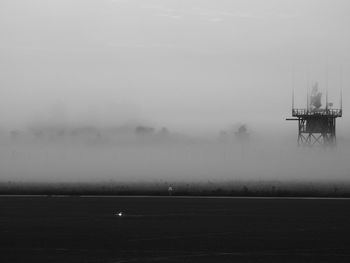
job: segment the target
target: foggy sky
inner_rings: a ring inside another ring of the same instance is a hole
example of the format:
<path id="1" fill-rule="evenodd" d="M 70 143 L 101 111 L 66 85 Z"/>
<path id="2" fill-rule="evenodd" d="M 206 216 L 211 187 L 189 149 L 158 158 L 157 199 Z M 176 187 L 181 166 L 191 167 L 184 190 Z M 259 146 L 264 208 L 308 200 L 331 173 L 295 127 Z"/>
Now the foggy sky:
<path id="1" fill-rule="evenodd" d="M 350 21 L 348 0 L 239 0 L 31 0 L 1 0 L 0 5 L 0 180 L 74 180 L 78 179 L 103 180 L 175 179 L 179 180 L 240 179 L 271 179 L 275 180 L 304 179 L 347 179 L 350 123 L 347 117 L 350 113 L 347 106 L 350 80 L 350 32 L 348 28 Z M 121 125 L 126 123 L 145 123 L 158 129 L 165 126 L 175 133 L 202 134 L 208 132 L 218 136 L 220 130 L 228 130 L 238 123 L 245 123 L 252 138 L 251 145 L 242 147 L 239 143 L 219 144 L 216 137 L 203 141 L 194 140 L 156 144 L 136 139 L 108 143 L 108 136 L 85 144 L 72 143 L 69 136 L 57 141 L 37 141 L 25 134 L 15 140 L 2 131 L 39 125 L 94 125 L 98 127 Z M 291 95 L 294 88 L 296 107 L 306 107 L 306 90 L 316 81 L 323 92 L 328 89 L 330 102 L 339 108 L 339 91 L 343 89 L 344 117 L 338 121 L 339 148 L 333 151 L 300 151 L 296 149 L 296 123 L 284 121 L 291 113 Z"/>
<path id="2" fill-rule="evenodd" d="M 345 105 L 349 94 L 346 88 L 349 84 L 350 56 L 348 49 L 350 45 L 349 17 L 347 11 L 350 7 L 349 1 L 291 0 L 241 1 L 205 0 L 69 0 L 1 0 L 0 5 L 0 126 L 23 124 L 34 121 L 46 121 L 65 122 L 90 121 L 98 123 L 111 123 L 132 120 L 143 120 L 184 130 L 215 130 L 239 121 L 262 125 L 273 125 L 289 130 L 292 125 L 282 120 L 290 114 L 292 87 L 296 94 L 296 104 L 304 105 L 306 85 L 318 80 L 321 90 L 328 86 L 331 101 L 338 105 L 339 89 L 343 89 Z M 345 119 L 340 127 L 350 127 Z M 349 113 L 345 106 L 343 115 Z"/>

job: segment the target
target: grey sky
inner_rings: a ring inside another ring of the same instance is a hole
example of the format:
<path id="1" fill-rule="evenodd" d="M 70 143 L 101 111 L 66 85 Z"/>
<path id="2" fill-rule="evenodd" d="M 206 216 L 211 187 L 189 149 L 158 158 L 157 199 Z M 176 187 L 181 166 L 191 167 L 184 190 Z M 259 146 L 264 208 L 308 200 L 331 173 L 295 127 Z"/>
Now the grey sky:
<path id="1" fill-rule="evenodd" d="M 121 122 L 136 119 L 181 129 L 218 129 L 239 121 L 259 124 L 266 115 L 269 122 L 289 129 L 291 125 L 282 121 L 290 112 L 291 91 L 294 82 L 297 104 L 302 105 L 307 83 L 318 80 L 321 89 L 325 88 L 327 82 L 331 99 L 337 106 L 339 89 L 343 88 L 345 106 L 348 97 L 350 62 L 349 0 L 276 0 L 252 1 L 196 0 L 31 0 L 1 0 L 0 5 L 0 119 L 3 124 L 19 124 L 38 120 L 67 121 Z M 349 126 L 344 119 L 343 127 Z M 345 117 L 348 112 L 345 107 Z"/>

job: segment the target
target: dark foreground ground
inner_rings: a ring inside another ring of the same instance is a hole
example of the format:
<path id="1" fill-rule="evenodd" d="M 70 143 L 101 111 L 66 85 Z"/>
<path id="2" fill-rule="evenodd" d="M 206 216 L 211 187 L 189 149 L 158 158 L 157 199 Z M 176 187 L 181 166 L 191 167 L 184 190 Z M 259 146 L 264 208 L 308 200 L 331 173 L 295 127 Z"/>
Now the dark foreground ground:
<path id="1" fill-rule="evenodd" d="M 273 199 L 221 198 L 141 197 L 0 197 L 0 262 L 350 262 L 350 200 L 344 199 Z M 120 211 L 124 212 L 124 216 L 114 216 Z"/>

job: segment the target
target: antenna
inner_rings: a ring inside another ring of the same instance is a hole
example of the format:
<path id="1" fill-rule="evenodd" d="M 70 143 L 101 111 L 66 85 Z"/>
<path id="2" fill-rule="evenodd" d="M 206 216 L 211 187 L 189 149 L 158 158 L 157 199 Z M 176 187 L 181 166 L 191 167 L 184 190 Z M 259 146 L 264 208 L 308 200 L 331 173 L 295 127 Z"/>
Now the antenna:
<path id="1" fill-rule="evenodd" d="M 309 86 L 307 89 L 307 113 L 309 110 Z"/>
<path id="2" fill-rule="evenodd" d="M 293 64 L 292 73 L 292 110 L 294 110 L 294 97 L 295 81 L 295 68 Z"/>
<path id="3" fill-rule="evenodd" d="M 343 78 L 343 66 L 341 63 L 340 68 L 340 108 L 342 114 L 342 94 Z"/>
<path id="4" fill-rule="evenodd" d="M 329 82 L 328 73 L 328 57 L 326 60 L 326 66 L 325 70 L 326 70 L 325 74 L 326 78 L 326 111 L 328 111 L 328 80 Z"/>
<path id="5" fill-rule="evenodd" d="M 341 88 L 340 95 L 340 107 L 342 113 L 342 90 Z"/>
<path id="6" fill-rule="evenodd" d="M 328 69 L 327 67 L 326 74 L 326 90 L 328 90 L 328 84 L 329 80 L 328 75 Z"/>
<path id="7" fill-rule="evenodd" d="M 293 65 L 292 68 L 292 115 L 294 111 L 294 89 L 295 83 L 294 85 L 295 79 L 295 70 Z"/>
<path id="8" fill-rule="evenodd" d="M 307 76 L 307 112 L 309 112 L 309 108 L 310 104 L 309 106 L 310 103 L 309 98 L 310 100 L 309 96 L 310 96 L 309 92 L 310 82 L 310 69 L 308 69 Z"/>

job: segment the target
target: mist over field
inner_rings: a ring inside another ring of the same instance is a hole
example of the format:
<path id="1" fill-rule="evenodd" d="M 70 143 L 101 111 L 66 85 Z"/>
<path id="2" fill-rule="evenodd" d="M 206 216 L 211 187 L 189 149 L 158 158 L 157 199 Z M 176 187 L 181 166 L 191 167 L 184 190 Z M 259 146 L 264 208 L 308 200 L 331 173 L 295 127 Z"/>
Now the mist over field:
<path id="1" fill-rule="evenodd" d="M 339 139 L 337 148 L 297 148 L 295 135 L 280 137 L 264 137 L 252 132 L 247 140 L 241 140 L 232 129 L 212 137 L 197 137 L 173 133 L 164 129 L 156 130 L 144 126 L 134 127 L 129 126 L 114 129 L 100 129 L 89 127 L 82 129 L 69 130 L 59 129 L 21 132 L 17 131 L 7 136 L 2 134 L 0 151 L 1 181 L 28 182 L 120 182 L 124 183 L 149 182 L 213 182 L 218 183 L 228 181 L 234 182 L 245 181 L 280 181 L 284 182 L 303 181 L 321 182 L 326 181 L 336 182 L 349 180 L 348 168 L 349 140 Z"/>
<path id="2" fill-rule="evenodd" d="M 348 103 L 350 79 L 350 47 L 349 14 L 350 2 L 345 0 L 269 0 L 265 1 L 161 0 L 60 0 L 3 0 L 0 4 L 0 182 L 169 182 L 284 181 L 341 182 L 349 180 L 350 128 Z M 338 148 L 296 148 L 297 123 L 284 121 L 291 115 L 292 89 L 295 94 L 295 106 L 302 108 L 306 106 L 306 92 L 316 81 L 324 95 L 327 90 L 335 109 L 340 107 L 340 90 L 343 95 L 343 117 L 337 120 Z M 237 133 L 242 124 L 247 126 L 246 138 L 240 137 Z"/>

